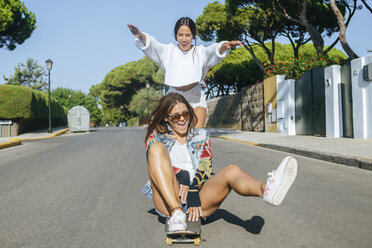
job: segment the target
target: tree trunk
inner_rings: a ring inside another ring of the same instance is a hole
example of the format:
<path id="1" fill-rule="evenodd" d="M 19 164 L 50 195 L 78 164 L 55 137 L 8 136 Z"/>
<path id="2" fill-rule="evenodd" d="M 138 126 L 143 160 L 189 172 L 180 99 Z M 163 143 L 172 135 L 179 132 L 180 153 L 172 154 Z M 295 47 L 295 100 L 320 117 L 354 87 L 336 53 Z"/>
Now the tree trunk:
<path id="1" fill-rule="evenodd" d="M 319 55 L 322 53 L 323 53 L 324 44 L 324 40 L 321 35 L 318 31 L 314 26 L 310 24 L 306 17 L 307 11 L 307 0 L 303 0 L 303 10 L 302 10 L 300 19 L 302 23 L 305 27 L 311 38 L 313 42 L 313 44 L 316 50 L 318 55 Z"/>
<path id="2" fill-rule="evenodd" d="M 304 26 L 306 30 L 309 34 L 313 43 L 314 47 L 316 50 L 319 56 L 322 52 L 323 54 L 324 44 L 324 40 L 319 32 L 314 26 L 309 23 L 306 17 L 307 11 L 307 0 L 303 0 L 302 9 L 301 14 L 299 18 L 295 18 L 289 15 L 284 7 L 280 4 L 279 0 L 275 0 L 274 2 L 273 0 L 273 8 L 276 12 L 280 14 L 289 20 L 297 23 Z M 276 10 L 278 6 L 281 11 Z"/>
<path id="3" fill-rule="evenodd" d="M 266 76 L 267 72 L 266 72 L 264 67 L 260 61 L 258 59 L 254 53 L 253 48 L 249 45 L 245 45 L 244 47 L 248 52 L 249 50 L 249 52 L 254 60 L 261 70 L 262 71 L 263 71 Z"/>
<path id="4" fill-rule="evenodd" d="M 338 24 L 340 28 L 339 38 L 342 46 L 347 55 L 353 59 L 355 59 L 359 57 L 351 48 L 348 44 L 347 40 L 346 39 L 346 26 L 344 22 L 344 19 L 342 14 L 336 5 L 335 0 L 330 0 L 330 5 L 335 15 L 336 15 Z"/>
<path id="5" fill-rule="evenodd" d="M 322 54 L 323 53 L 324 45 L 324 40 L 321 36 L 317 29 L 313 26 L 307 22 L 307 20 L 306 19 L 306 24 L 304 24 L 306 29 L 310 35 L 311 39 L 313 42 L 314 48 L 315 48 L 318 55 Z"/>

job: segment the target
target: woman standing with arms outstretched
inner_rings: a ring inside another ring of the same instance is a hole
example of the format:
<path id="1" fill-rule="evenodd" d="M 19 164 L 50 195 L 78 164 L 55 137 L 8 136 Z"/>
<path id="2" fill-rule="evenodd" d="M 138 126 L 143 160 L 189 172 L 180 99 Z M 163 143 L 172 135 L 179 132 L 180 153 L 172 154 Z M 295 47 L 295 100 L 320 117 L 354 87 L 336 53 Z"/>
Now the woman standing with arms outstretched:
<path id="1" fill-rule="evenodd" d="M 207 73 L 209 68 L 217 64 L 230 53 L 230 49 L 239 45 L 243 46 L 242 41 L 222 41 L 206 47 L 202 45 L 196 46 L 196 26 L 193 20 L 188 17 L 182 17 L 176 23 L 174 29 L 174 33 L 177 45 L 171 43 L 167 44 L 160 43 L 153 37 L 146 33 L 140 31 L 136 26 L 129 24 L 127 25 L 132 33 L 136 36 L 135 45 L 144 52 L 144 54 L 159 65 L 163 71 L 165 75 L 164 83 L 170 87 L 168 92 L 175 92 L 183 95 L 193 108 L 198 120 L 195 128 L 202 128 L 205 122 L 207 111 L 207 107 L 206 98 L 202 88 L 203 80 Z"/>

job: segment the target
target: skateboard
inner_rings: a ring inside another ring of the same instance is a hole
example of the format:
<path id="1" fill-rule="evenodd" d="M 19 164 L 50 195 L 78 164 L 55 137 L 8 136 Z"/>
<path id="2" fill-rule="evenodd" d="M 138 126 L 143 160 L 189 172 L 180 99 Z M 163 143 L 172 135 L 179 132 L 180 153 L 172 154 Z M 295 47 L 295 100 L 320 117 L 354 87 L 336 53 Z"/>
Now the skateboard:
<path id="1" fill-rule="evenodd" d="M 194 243 L 194 245 L 199 246 L 201 242 L 201 221 L 200 217 L 199 220 L 194 222 L 190 221 L 190 223 L 187 219 L 187 230 L 183 231 L 176 231 L 172 232 L 168 231 L 168 224 L 167 224 L 170 217 L 167 217 L 165 224 L 166 240 L 166 246 L 170 246 L 174 243 Z"/>

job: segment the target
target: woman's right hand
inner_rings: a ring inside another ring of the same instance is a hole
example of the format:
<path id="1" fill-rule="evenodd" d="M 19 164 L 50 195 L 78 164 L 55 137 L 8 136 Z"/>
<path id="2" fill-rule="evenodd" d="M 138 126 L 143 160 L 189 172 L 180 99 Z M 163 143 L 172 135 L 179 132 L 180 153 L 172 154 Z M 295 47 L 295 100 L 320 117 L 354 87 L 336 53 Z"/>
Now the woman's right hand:
<path id="1" fill-rule="evenodd" d="M 138 38 L 139 38 L 140 33 L 139 29 L 135 26 L 131 24 L 127 24 L 127 25 L 129 29 L 132 33 L 134 35 Z"/>
<path id="2" fill-rule="evenodd" d="M 131 24 L 127 24 L 127 25 L 129 29 L 132 33 L 133 34 L 137 37 L 135 38 L 139 38 L 144 45 L 146 44 L 146 36 L 142 33 L 141 33 L 137 27 Z"/>

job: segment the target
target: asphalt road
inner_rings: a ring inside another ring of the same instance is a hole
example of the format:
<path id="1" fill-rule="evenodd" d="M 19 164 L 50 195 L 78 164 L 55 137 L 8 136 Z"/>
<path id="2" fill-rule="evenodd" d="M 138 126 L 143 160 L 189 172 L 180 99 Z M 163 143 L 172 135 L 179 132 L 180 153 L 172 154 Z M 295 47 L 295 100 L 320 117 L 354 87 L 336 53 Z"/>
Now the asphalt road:
<path id="1" fill-rule="evenodd" d="M 0 247 L 165 247 L 165 237 L 163 220 L 154 214 L 152 201 L 141 195 L 140 190 L 148 178 L 143 145 L 144 130 L 124 128 L 99 129 L 88 134 L 68 134 L 51 139 L 26 142 L 21 146 L 0 150 Z M 299 172 L 298 177 L 282 205 L 278 207 L 268 205 L 258 198 L 244 198 L 232 192 L 218 211 L 202 224 L 202 247 L 339 247 L 372 247 L 372 172 L 307 158 L 295 155 L 299 163 Z M 262 180 L 266 180 L 267 173 L 275 168 L 287 153 L 280 152 L 219 139 L 212 139 L 215 172 L 228 164 L 237 164 L 246 172 Z M 193 245 L 174 245 L 178 247 L 192 247 Z"/>

